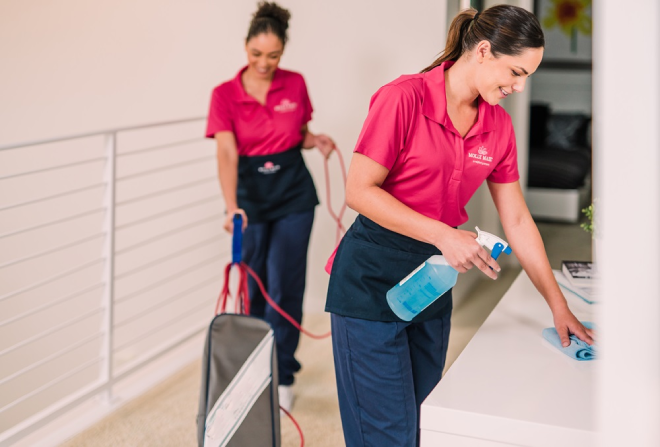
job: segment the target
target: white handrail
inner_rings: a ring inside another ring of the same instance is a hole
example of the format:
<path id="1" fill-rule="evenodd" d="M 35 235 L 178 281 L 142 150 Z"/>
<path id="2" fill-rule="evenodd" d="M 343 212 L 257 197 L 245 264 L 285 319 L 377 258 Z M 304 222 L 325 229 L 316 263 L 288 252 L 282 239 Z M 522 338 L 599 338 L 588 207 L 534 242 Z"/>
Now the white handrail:
<path id="1" fill-rule="evenodd" d="M 203 123 L 205 116 L 83 133 L 54 138 L 0 145 L 0 152 L 13 150 L 102 136 L 103 146 L 92 153 L 68 144 L 66 163 L 55 153 L 35 164 L 27 158 L 16 165 L 29 168 L 12 170 L 10 164 L 5 165 L 0 181 L 12 186 L 17 194 L 0 196 L 0 220 L 3 224 L 0 236 L 0 304 L 3 310 L 0 335 L 11 334 L 0 347 L 0 362 L 12 358 L 12 367 L 0 369 L 0 397 L 3 387 L 12 386 L 11 400 L 0 398 L 0 447 L 15 443 L 94 396 L 104 395 L 106 404 L 114 400 L 116 384 L 199 335 L 211 319 L 216 293 L 199 296 L 220 282 L 219 263 L 230 257 L 230 250 L 218 250 L 216 242 L 230 238 L 222 230 L 221 196 L 216 181 L 213 145 L 204 143 L 202 130 L 191 134 L 191 126 L 175 127 L 182 124 Z M 36 376 L 61 360 L 90 354 L 71 364 L 57 366 L 63 373 L 32 383 Z M 119 134 L 131 131 L 132 149 L 127 152 L 119 152 Z M 169 132 L 155 146 L 141 143 L 162 128 Z M 38 404 L 41 395 L 53 390 L 63 398 Z M 163 306 L 173 311 L 157 321 L 149 320 Z M 177 161 L 163 165 L 162 157 L 175 153 Z M 93 378 L 68 389 L 82 374 Z M 181 321 L 193 322 L 187 326 L 171 329 Z M 105 162 L 101 171 L 89 163 Z M 11 412 L 13 423 L 2 426 Z M 10 154 L 12 160 L 20 157 L 20 152 Z M 167 341 L 159 339 L 167 329 Z M 148 175 L 157 173 L 157 183 Z M 126 349 L 136 351 L 126 358 Z M 15 411 L 26 415 L 17 419 Z M 56 312 L 66 312 L 61 319 Z M 59 184 L 51 186 L 54 177 Z"/>
<path id="2" fill-rule="evenodd" d="M 1 145 L 0 146 L 0 151 L 15 149 L 52 143 L 98 136 L 109 134 L 139 130 L 151 128 L 168 126 L 198 121 L 207 119 L 205 117 L 192 118 L 154 123 L 134 126 L 128 126 L 108 129 L 99 131 L 87 132 L 59 137 Z"/>

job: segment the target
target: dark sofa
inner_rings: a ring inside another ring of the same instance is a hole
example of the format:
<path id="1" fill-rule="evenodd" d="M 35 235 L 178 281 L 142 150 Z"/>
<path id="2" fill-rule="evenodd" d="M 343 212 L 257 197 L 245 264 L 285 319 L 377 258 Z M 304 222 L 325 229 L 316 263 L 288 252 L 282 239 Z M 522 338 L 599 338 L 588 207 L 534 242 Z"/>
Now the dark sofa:
<path id="1" fill-rule="evenodd" d="M 530 142 L 528 180 L 528 186 L 535 188 L 570 189 L 577 189 L 583 186 L 591 172 L 591 117 L 581 113 L 553 113 L 548 104 L 535 103 L 531 105 L 530 122 Z"/>

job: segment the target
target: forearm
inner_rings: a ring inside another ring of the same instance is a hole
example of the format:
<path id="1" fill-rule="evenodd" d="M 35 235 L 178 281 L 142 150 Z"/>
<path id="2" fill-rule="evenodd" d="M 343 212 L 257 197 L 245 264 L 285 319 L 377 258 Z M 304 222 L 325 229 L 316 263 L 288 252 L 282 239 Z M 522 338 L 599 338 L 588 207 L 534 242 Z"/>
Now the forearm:
<path id="1" fill-rule="evenodd" d="M 303 149 L 310 149 L 315 147 L 316 145 L 315 141 L 316 137 L 313 133 L 308 130 L 305 125 L 305 127 L 303 130 L 303 138 L 302 145 Z"/>
<path id="2" fill-rule="evenodd" d="M 567 303 L 553 275 L 543 242 L 537 227 L 530 215 L 528 213 L 514 223 L 503 223 L 506 236 L 522 267 L 534 285 L 544 298 L 553 313 L 567 309 Z"/>
<path id="3" fill-rule="evenodd" d="M 227 213 L 230 214 L 238 208 L 237 199 L 238 157 L 236 154 L 224 147 L 218 147 L 217 155 L 218 171 L 219 180 L 222 192 L 226 205 Z"/>

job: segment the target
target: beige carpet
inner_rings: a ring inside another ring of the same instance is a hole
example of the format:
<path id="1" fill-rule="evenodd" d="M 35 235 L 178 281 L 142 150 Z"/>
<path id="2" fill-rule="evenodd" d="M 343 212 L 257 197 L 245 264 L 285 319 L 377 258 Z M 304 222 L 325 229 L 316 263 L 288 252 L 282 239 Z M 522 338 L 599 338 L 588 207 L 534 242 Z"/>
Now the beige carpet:
<path id="1" fill-rule="evenodd" d="M 104 420 L 64 444 L 65 447 L 95 446 L 192 447 L 196 446 L 196 418 L 200 378 L 200 362 L 195 362 L 144 395 L 126 405 Z M 293 412 L 304 433 L 306 447 L 340 447 L 344 445 L 338 409 L 330 338 L 319 341 L 302 336 L 298 354 L 303 368 L 297 377 L 295 392 L 297 396 Z M 467 344 L 517 275 L 518 269 L 508 269 L 496 282 L 486 279 L 476 285 L 454 311 L 447 363 L 448 368 Z M 590 236 L 576 225 L 556 224 L 539 224 L 553 268 L 559 268 L 562 259 L 591 260 Z M 317 334 L 329 331 L 329 315 L 325 314 L 305 315 L 303 326 Z M 282 447 L 300 446 L 298 434 L 290 421 L 284 418 L 282 424 Z"/>

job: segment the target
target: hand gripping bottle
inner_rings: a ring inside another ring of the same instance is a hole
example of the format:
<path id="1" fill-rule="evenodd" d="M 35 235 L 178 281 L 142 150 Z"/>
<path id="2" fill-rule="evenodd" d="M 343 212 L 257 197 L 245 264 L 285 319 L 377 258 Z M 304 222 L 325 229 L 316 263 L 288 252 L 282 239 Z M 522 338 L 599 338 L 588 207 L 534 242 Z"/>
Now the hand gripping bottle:
<path id="1" fill-rule="evenodd" d="M 458 273 L 455 269 L 451 267 L 442 255 L 433 255 L 386 293 L 388 303 L 393 312 L 404 321 L 410 321 L 432 303 L 456 284 Z M 491 257 L 496 260 L 501 253 L 511 254 L 512 250 L 505 241 L 494 235 L 481 230 L 475 226 L 478 235 L 476 241 L 481 245 L 491 250 Z"/>

